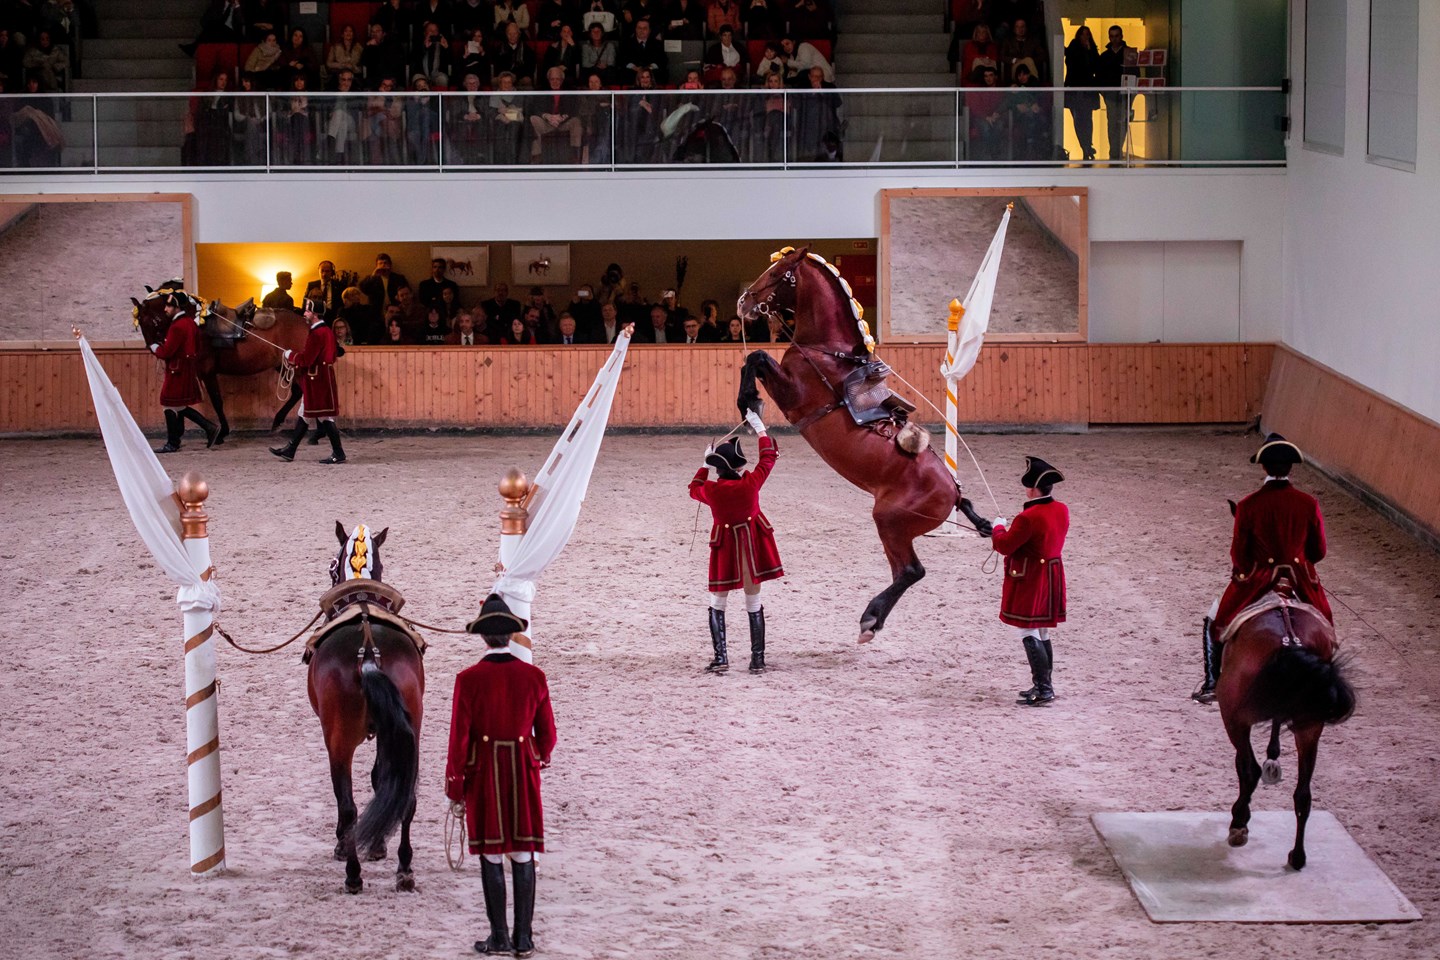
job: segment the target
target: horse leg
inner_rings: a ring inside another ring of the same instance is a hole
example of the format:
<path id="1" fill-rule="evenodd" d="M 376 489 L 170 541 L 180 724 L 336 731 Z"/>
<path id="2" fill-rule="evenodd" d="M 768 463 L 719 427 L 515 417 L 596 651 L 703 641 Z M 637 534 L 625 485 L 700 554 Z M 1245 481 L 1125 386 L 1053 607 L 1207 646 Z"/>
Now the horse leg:
<path id="1" fill-rule="evenodd" d="M 346 877 L 345 888 L 347 893 L 358 893 L 362 888 L 360 865 L 355 849 L 351 830 L 357 818 L 357 809 L 354 801 L 351 768 L 354 746 L 337 744 L 330 750 L 332 783 L 337 800 L 338 814 L 336 831 L 337 841 L 334 854 L 335 859 L 346 861 Z"/>
<path id="2" fill-rule="evenodd" d="M 737 398 L 737 405 L 742 416 L 750 410 L 759 410 L 760 396 L 756 380 L 764 383 L 767 391 L 776 404 L 783 410 L 795 408 L 798 395 L 795 386 L 779 364 L 764 350 L 755 350 L 747 356 L 741 370 L 741 384 Z"/>
<path id="3" fill-rule="evenodd" d="M 1266 759 L 1262 766 L 1262 784 L 1271 785 L 1278 783 L 1282 777 L 1282 770 L 1278 760 L 1280 752 L 1280 743 L 1281 723 L 1278 719 L 1273 722 L 1269 741 L 1266 751 Z"/>
<path id="4" fill-rule="evenodd" d="M 1290 866 L 1297 871 L 1303 869 L 1306 863 L 1304 844 L 1305 827 L 1311 810 L 1312 800 L 1310 785 L 1318 753 L 1318 744 L 1324 727 L 1320 722 L 1293 729 L 1297 748 L 1297 786 L 1294 793 L 1294 805 L 1297 823 L 1295 844 L 1287 859 Z"/>
<path id="5" fill-rule="evenodd" d="M 858 643 L 868 643 L 884 627 L 889 614 L 902 595 L 926 574 L 913 545 L 914 534 L 901 524 L 913 518 L 878 501 L 872 513 L 892 574 L 892 583 L 869 602 L 861 618 Z"/>
<path id="6" fill-rule="evenodd" d="M 388 851 L 383 837 L 377 837 L 371 844 L 364 857 L 368 861 L 379 861 L 385 859 Z M 377 758 L 371 772 L 372 791 L 379 791 L 380 769 L 380 761 L 377 750 Z"/>
<path id="7" fill-rule="evenodd" d="M 213 372 L 203 376 L 202 381 L 215 413 L 219 426 L 214 445 L 221 445 L 229 434 L 229 424 L 225 413 L 223 398 L 220 388 L 217 375 Z"/>
<path id="8" fill-rule="evenodd" d="M 299 383 L 292 381 L 289 397 L 273 418 L 271 430 L 272 433 L 278 430 L 282 423 L 286 421 L 290 412 L 298 403 L 302 395 L 302 389 Z"/>
<path id="9" fill-rule="evenodd" d="M 1250 801 L 1259 782 L 1261 771 L 1250 741 L 1250 725 L 1226 723 L 1227 733 L 1236 751 L 1235 765 L 1239 784 L 1239 794 L 1233 807 L 1228 842 L 1232 846 L 1244 846 L 1248 840 L 1248 823 L 1251 816 Z"/>
<path id="10" fill-rule="evenodd" d="M 403 892 L 412 892 L 415 888 L 414 874 L 411 868 L 412 854 L 412 849 L 410 841 L 410 827 L 416 808 L 416 802 L 412 797 L 412 802 L 406 815 L 402 822 L 398 854 L 398 863 L 396 881 L 396 890 Z"/>

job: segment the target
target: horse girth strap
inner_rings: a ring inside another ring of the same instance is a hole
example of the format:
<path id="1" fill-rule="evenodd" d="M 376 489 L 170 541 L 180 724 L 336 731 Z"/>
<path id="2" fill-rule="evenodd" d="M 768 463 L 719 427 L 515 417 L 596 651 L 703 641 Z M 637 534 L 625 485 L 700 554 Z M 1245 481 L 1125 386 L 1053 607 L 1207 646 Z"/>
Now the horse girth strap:
<path id="1" fill-rule="evenodd" d="M 1240 627 L 1262 615 L 1277 610 L 1281 610 L 1287 636 L 1296 637 L 1293 618 L 1294 612 L 1299 612 L 1313 619 L 1331 634 L 1332 645 L 1334 643 L 1333 628 L 1328 618 L 1317 608 L 1301 601 L 1272 592 L 1268 592 L 1260 599 L 1238 612 L 1225 629 L 1219 639 L 1220 644 L 1224 644 L 1234 637 Z"/>
<path id="2" fill-rule="evenodd" d="M 366 635 L 365 644 L 374 647 L 373 636 L 370 632 L 372 623 L 379 623 L 404 634 L 414 645 L 419 655 L 423 657 L 429 645 L 423 637 L 411 628 L 406 618 L 367 601 L 352 603 L 342 612 L 312 634 L 307 643 L 301 662 L 308 663 L 318 648 L 332 635 L 343 628 L 353 626 L 357 620 L 362 621 L 362 627 Z"/>
<path id="3" fill-rule="evenodd" d="M 798 432 L 802 432 L 831 413 L 845 406 L 844 401 L 837 399 L 815 410 L 803 417 L 793 425 Z"/>

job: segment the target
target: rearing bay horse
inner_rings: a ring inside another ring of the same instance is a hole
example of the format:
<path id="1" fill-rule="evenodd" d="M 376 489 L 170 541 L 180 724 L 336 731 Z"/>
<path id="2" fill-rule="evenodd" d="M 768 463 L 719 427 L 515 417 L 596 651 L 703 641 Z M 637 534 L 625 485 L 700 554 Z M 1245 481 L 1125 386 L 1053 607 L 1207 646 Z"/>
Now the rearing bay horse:
<path id="1" fill-rule="evenodd" d="M 309 326 L 301 315 L 287 310 L 256 310 L 252 300 L 237 308 L 217 307 L 220 315 L 209 318 L 197 341 L 199 376 L 219 422 L 216 444 L 223 443 L 230 430 L 217 375 L 246 376 L 280 370 L 282 349 L 298 351 L 303 347 Z M 143 301 L 131 297 L 136 325 L 148 346 L 163 342 L 170 323 L 163 310 L 163 299 L 152 290 Z M 244 324 L 253 317 L 262 321 L 254 324 L 259 334 L 236 339 L 231 346 L 216 347 L 212 343 L 213 332 L 207 329 L 211 323 L 225 329 L 218 332 L 238 332 L 230 328 Z M 297 382 L 292 387 L 291 396 L 279 419 L 299 400 L 299 386 Z M 267 328 L 263 320 L 273 320 Z"/>
<path id="2" fill-rule="evenodd" d="M 892 583 L 871 600 L 861 616 L 859 642 L 869 642 L 885 625 L 887 617 L 903 593 L 926 574 L 913 546 L 914 539 L 940 526 L 957 506 L 985 538 L 989 536 L 991 524 L 976 513 L 937 453 L 928 448 L 915 455 L 902 451 L 893 439 L 870 425 L 859 425 L 845 409 L 842 386 L 845 376 L 869 359 L 859 324 L 860 309 L 837 270 L 807 248 L 786 248 L 772 258 L 772 265 L 742 293 L 737 308 L 745 322 L 778 314 L 787 325 L 793 316 L 792 342 L 778 363 L 764 351 L 753 351 L 744 362 L 738 405 L 742 414 L 758 405 L 757 379 L 820 457 L 843 477 L 875 498 L 872 515 L 892 572 Z"/>

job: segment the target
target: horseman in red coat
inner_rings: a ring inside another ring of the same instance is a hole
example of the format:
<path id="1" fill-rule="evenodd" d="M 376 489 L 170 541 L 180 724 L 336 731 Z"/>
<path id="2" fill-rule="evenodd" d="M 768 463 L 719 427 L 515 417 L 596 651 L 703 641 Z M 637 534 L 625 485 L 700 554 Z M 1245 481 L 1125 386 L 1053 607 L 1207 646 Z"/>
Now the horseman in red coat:
<path id="1" fill-rule="evenodd" d="M 1034 707 L 1056 699 L 1052 684 L 1053 653 L 1050 630 L 1066 620 L 1066 584 L 1061 556 L 1069 524 L 1069 508 L 1051 495 L 1053 484 L 1064 480 L 1062 473 L 1039 457 L 1026 457 L 1026 470 L 1020 481 L 1030 496 L 1011 526 L 1003 517 L 993 520 L 992 546 L 1005 560 L 1000 619 L 1015 628 L 1021 638 L 1032 673 L 1032 687 L 1020 693 L 1016 703 Z"/>
<path id="2" fill-rule="evenodd" d="M 446 796 L 455 804 L 463 804 L 471 853 L 481 856 L 482 890 L 491 931 L 488 939 L 473 944 L 477 953 L 533 955 L 532 923 L 535 899 L 536 860 L 544 848 L 540 771 L 548 766 L 557 739 L 545 673 L 508 652 L 512 635 L 527 630 L 528 622 L 514 615 L 499 594 L 488 596 L 479 615 L 466 629 L 483 637 L 488 649 L 482 659 L 456 676 L 446 772 Z M 504 859 L 511 859 L 515 898 L 513 939 L 507 930 Z"/>
<path id="3" fill-rule="evenodd" d="M 1266 478 L 1261 488 L 1236 504 L 1231 550 L 1232 577 L 1222 596 L 1202 622 L 1202 636 L 1205 677 L 1191 698 L 1203 703 L 1213 702 L 1222 661 L 1222 636 L 1237 613 L 1264 597 L 1281 577 L 1290 583 L 1297 599 L 1316 608 L 1333 623 L 1333 616 L 1314 565 L 1326 555 L 1326 539 L 1322 514 L 1315 498 L 1294 488 L 1288 476 L 1294 464 L 1304 462 L 1299 448 L 1281 436 L 1271 433 L 1249 461 L 1265 468 Z"/>
<path id="4" fill-rule="evenodd" d="M 160 293 L 165 299 L 163 309 L 170 322 L 163 341 L 149 346 L 153 353 L 166 364 L 159 402 L 164 409 L 167 431 L 167 442 L 156 453 L 176 452 L 181 446 L 185 418 L 194 421 L 205 433 L 208 447 L 213 445 L 218 433 L 216 426 L 191 406 L 202 401 L 198 375 L 199 340 L 198 305 L 186 292 L 173 289 Z"/>
<path id="5" fill-rule="evenodd" d="M 710 610 L 709 621 L 714 657 L 706 671 L 720 673 L 728 670 L 725 613 L 729 595 L 735 588 L 743 589 L 750 628 L 751 652 L 750 673 L 765 671 L 765 617 L 760 595 L 763 582 L 784 576 L 771 524 L 759 508 L 759 492 L 778 459 L 778 448 L 757 413 L 749 411 L 745 417 L 759 437 L 759 463 L 751 472 L 738 472 L 747 462 L 736 438 L 706 451 L 705 463 L 689 484 L 690 497 L 710 506 L 712 513 L 709 571 Z M 716 470 L 716 479 L 709 479 L 709 470 Z"/>
<path id="6" fill-rule="evenodd" d="M 294 367 L 302 388 L 302 402 L 296 425 L 286 446 L 270 449 L 273 454 L 287 461 L 293 461 L 296 452 L 308 429 L 307 419 L 315 421 L 317 433 L 331 440 L 332 455 L 320 462 L 327 464 L 340 464 L 347 461 L 335 421 L 338 410 L 338 394 L 334 369 L 340 350 L 333 333 L 320 312 L 320 306 L 315 300 L 306 299 L 303 307 L 304 315 L 310 324 L 307 338 L 298 355 L 285 350 L 285 360 Z"/>

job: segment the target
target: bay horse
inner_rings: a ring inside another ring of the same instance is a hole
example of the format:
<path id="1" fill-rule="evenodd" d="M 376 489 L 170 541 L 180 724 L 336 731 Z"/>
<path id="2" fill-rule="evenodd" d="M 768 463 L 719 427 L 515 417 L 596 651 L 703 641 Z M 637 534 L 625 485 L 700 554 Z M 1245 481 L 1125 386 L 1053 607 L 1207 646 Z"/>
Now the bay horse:
<path id="1" fill-rule="evenodd" d="M 301 315 L 287 310 L 257 311 L 252 299 L 233 309 L 216 304 L 217 315 L 208 318 L 197 341 L 199 377 L 214 410 L 219 426 L 215 444 L 223 443 L 230 430 L 217 375 L 246 376 L 281 369 L 282 350 L 300 351 L 308 333 L 308 325 Z M 163 311 L 163 297 L 147 287 L 147 297 L 142 301 L 131 296 L 135 322 L 147 346 L 163 342 L 171 321 Z M 215 347 L 211 342 L 213 333 L 206 328 L 215 323 L 222 333 L 237 332 L 234 327 L 256 318 L 274 318 L 268 329 L 256 324 L 259 334 L 236 339 L 231 347 Z M 296 383 L 291 386 L 291 396 L 277 419 L 277 425 L 300 398 L 300 385 Z"/>
<path id="2" fill-rule="evenodd" d="M 742 414 L 760 406 L 757 380 L 818 455 L 840 475 L 875 498 L 872 514 L 892 575 L 892 583 L 869 601 L 861 617 L 859 643 L 869 642 L 881 630 L 898 599 L 926 574 L 912 542 L 947 520 L 957 505 L 984 538 L 990 535 L 990 523 L 977 514 L 938 454 L 930 447 L 914 455 L 905 452 L 875 424 L 859 425 L 845 410 L 844 377 L 869 359 L 859 306 L 839 272 L 816 253 L 787 247 L 772 257 L 772 265 L 740 295 L 737 310 L 745 323 L 777 315 L 791 330 L 791 343 L 778 363 L 762 349 L 750 353 L 744 362 L 737 404 Z"/>
<path id="3" fill-rule="evenodd" d="M 1356 693 L 1345 675 L 1343 663 L 1337 661 L 1334 628 L 1319 610 L 1295 599 L 1289 579 L 1279 577 L 1272 592 L 1238 614 L 1227 630 L 1217 688 L 1219 706 L 1226 733 L 1235 749 L 1239 794 L 1233 808 L 1227 843 L 1242 847 L 1248 840 L 1251 798 L 1259 782 L 1274 783 L 1280 779 L 1279 757 L 1281 727 L 1291 726 L 1298 754 L 1294 807 L 1297 827 L 1294 846 L 1286 858 L 1290 867 L 1298 871 L 1305 866 L 1304 833 L 1312 803 L 1311 782 L 1324 725 L 1344 722 L 1353 713 Z M 1264 768 L 1256 760 L 1250 737 L 1253 725 L 1268 722 L 1272 725 Z"/>
<path id="4" fill-rule="evenodd" d="M 410 828 L 416 805 L 419 736 L 423 714 L 423 641 L 392 613 L 404 602 L 397 592 L 381 582 L 382 566 L 379 552 L 389 528 L 374 533 L 362 523 L 349 534 L 338 520 L 335 528 L 340 547 L 330 566 L 332 588 L 320 602 L 331 622 L 312 638 L 305 654 L 309 667 L 307 683 L 310 704 L 321 722 L 337 806 L 335 859 L 346 861 L 345 892 L 360 893 L 363 885 L 358 851 L 364 850 L 368 860 L 384 859 L 386 837 L 400 826 L 396 890 L 414 890 Z M 372 736 L 376 739 L 376 758 L 371 775 L 374 796 L 358 819 L 352 784 L 352 763 L 356 747 Z"/>

